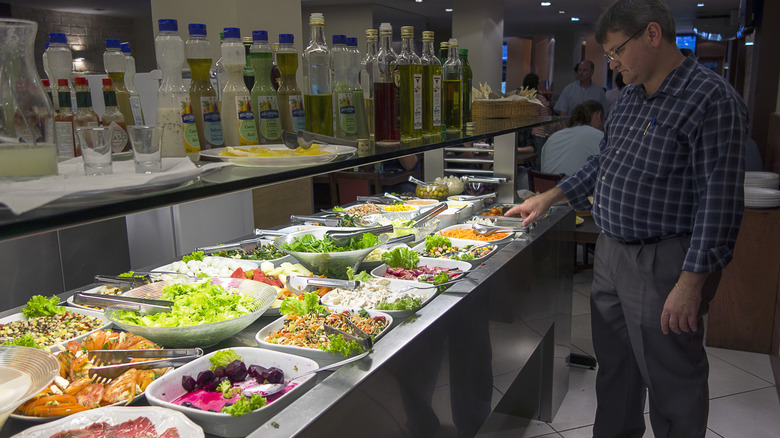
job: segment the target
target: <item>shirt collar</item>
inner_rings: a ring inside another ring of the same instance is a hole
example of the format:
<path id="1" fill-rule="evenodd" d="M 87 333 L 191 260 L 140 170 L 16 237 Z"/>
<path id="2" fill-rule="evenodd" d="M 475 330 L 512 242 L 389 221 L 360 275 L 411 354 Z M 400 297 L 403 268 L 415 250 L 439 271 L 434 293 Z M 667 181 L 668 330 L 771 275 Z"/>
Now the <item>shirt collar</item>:
<path id="1" fill-rule="evenodd" d="M 697 64 L 696 58 L 692 55 L 688 54 L 682 64 L 673 70 L 665 79 L 654 95 L 658 95 L 662 93 L 673 96 L 677 96 L 682 93 Z M 630 92 L 645 94 L 644 86 L 633 86 L 632 84 Z"/>

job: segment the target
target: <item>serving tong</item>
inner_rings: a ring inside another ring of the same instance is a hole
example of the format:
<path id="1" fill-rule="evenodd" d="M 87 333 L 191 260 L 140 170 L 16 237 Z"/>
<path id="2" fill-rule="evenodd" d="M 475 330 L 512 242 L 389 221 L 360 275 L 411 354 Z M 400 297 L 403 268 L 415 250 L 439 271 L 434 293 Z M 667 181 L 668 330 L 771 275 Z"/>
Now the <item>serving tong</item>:
<path id="1" fill-rule="evenodd" d="M 324 325 L 324 329 L 326 333 L 335 335 L 339 334 L 346 340 L 352 342 L 357 341 L 365 352 L 371 349 L 373 345 L 373 341 L 371 337 L 353 323 L 349 317 L 345 317 L 344 320 L 351 333 L 340 330 L 327 324 Z M 352 313 L 347 311 L 350 315 Z"/>
<path id="2" fill-rule="evenodd" d="M 173 301 L 109 295 L 86 292 L 77 292 L 73 297 L 73 303 L 81 305 L 86 305 L 104 307 L 112 306 L 120 310 L 126 310 L 138 312 L 143 315 L 170 312 L 173 305 Z"/>
<path id="3" fill-rule="evenodd" d="M 520 232 L 526 232 L 531 228 L 527 227 L 511 227 L 489 226 L 484 225 L 480 224 L 472 224 L 472 229 L 478 234 L 484 236 L 488 236 L 498 232 L 507 232 L 511 233 Z"/>
<path id="4" fill-rule="evenodd" d="M 287 287 L 299 292 L 310 292 L 315 290 L 319 287 L 327 287 L 353 290 L 361 286 L 361 282 L 356 280 L 345 280 L 315 277 L 302 276 L 297 275 L 287 277 Z"/>
<path id="5" fill-rule="evenodd" d="M 333 241 L 335 245 L 342 247 L 348 245 L 350 241 L 350 239 L 359 237 L 366 233 L 377 235 L 388 233 L 392 233 L 394 229 L 392 224 L 367 228 L 355 231 L 326 230 L 325 235 Z"/>
<path id="6" fill-rule="evenodd" d="M 199 348 L 191 349 L 161 349 L 139 350 L 91 350 L 87 352 L 88 357 L 96 366 L 91 367 L 88 372 L 89 377 L 112 380 L 118 377 L 130 369 L 152 369 L 165 368 L 184 364 L 203 356 L 203 350 Z M 152 359 L 147 361 L 137 362 L 131 362 L 138 359 Z"/>
<path id="7" fill-rule="evenodd" d="M 260 241 L 266 239 L 265 235 L 260 235 L 262 236 L 241 240 L 239 241 L 210 246 L 207 246 L 196 248 L 196 251 L 202 251 L 207 254 L 228 249 L 240 249 L 244 251 L 250 251 L 257 248 Z"/>
<path id="8" fill-rule="evenodd" d="M 95 282 L 119 285 L 128 285 L 130 289 L 136 288 L 152 282 L 153 281 L 149 275 L 144 274 L 138 275 L 134 272 L 134 276 L 124 276 L 102 275 L 95 275 L 93 278 Z"/>

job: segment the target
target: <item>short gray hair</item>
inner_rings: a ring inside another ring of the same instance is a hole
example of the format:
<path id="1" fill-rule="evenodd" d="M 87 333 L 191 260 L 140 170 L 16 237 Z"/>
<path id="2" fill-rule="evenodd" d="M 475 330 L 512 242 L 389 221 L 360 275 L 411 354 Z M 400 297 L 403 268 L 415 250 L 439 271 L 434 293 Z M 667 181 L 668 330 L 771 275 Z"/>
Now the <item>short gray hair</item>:
<path id="1" fill-rule="evenodd" d="M 602 13 L 596 25 L 595 34 L 596 40 L 600 45 L 605 42 L 607 32 L 622 32 L 628 35 L 633 35 L 652 22 L 658 23 L 661 29 L 663 38 L 671 43 L 676 43 L 676 29 L 673 16 L 665 0 L 617 0 Z"/>

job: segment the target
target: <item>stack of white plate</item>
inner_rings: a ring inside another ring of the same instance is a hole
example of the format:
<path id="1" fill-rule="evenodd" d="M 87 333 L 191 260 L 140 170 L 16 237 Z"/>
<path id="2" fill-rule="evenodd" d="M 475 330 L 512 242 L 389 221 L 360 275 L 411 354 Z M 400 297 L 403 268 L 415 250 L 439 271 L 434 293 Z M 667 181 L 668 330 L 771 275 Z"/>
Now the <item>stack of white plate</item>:
<path id="1" fill-rule="evenodd" d="M 745 208 L 767 208 L 780 207 L 780 190 L 757 187 L 745 187 Z"/>
<path id="2" fill-rule="evenodd" d="M 745 172 L 745 178 L 744 187 L 756 187 L 777 190 L 780 185 L 780 175 L 772 172 L 766 172 L 755 171 L 751 172 Z"/>

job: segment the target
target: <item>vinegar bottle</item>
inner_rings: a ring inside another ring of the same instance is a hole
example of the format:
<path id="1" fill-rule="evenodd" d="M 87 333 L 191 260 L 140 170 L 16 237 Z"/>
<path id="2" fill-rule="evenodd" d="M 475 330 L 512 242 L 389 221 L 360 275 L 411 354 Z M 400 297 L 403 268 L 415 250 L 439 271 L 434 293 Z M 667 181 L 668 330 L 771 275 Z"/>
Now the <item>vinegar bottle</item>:
<path id="1" fill-rule="evenodd" d="M 325 40 L 324 25 L 324 16 L 320 13 L 312 13 L 309 21 L 311 33 L 310 42 L 303 54 L 304 99 L 306 130 L 312 132 L 330 136 L 333 136 L 333 108 L 330 79 L 330 53 Z"/>
<path id="2" fill-rule="evenodd" d="M 441 95 L 442 80 L 441 82 L 442 70 L 442 66 L 434 51 L 434 32 L 430 31 L 425 31 L 421 34 L 423 43 L 421 60 L 423 64 L 423 136 L 429 136 L 440 137 L 442 132 L 441 128 L 442 118 Z"/>
<path id="3" fill-rule="evenodd" d="M 250 48 L 250 59 L 255 75 L 255 82 L 251 91 L 252 107 L 260 143 L 281 143 L 281 122 L 279 116 L 279 108 L 276 91 L 271 81 L 273 62 L 273 56 L 271 47 L 268 43 L 268 35 L 266 30 L 252 31 L 253 44 Z"/>
<path id="4" fill-rule="evenodd" d="M 449 43 L 448 41 L 444 41 L 440 43 L 440 48 L 438 58 L 441 64 L 443 65 L 447 60 L 449 56 Z"/>
<path id="5" fill-rule="evenodd" d="M 80 127 L 97 127 L 101 124 L 98 116 L 94 111 L 92 107 L 91 93 L 87 79 L 82 77 L 75 78 L 77 102 L 78 109 L 73 118 L 73 125 L 74 129 Z M 77 135 L 76 140 L 75 156 L 81 156 L 81 151 Z M 64 93 L 64 84 L 62 88 Z"/>
<path id="6" fill-rule="evenodd" d="M 102 125 L 108 127 L 114 128 L 112 139 L 112 153 L 126 152 L 130 150 L 130 145 L 126 127 L 125 116 L 122 114 L 117 105 L 117 98 L 112 79 L 110 78 L 103 78 L 102 80 L 105 109 L 102 118 Z"/>
<path id="7" fill-rule="evenodd" d="M 162 71 L 162 80 L 158 93 L 156 125 L 162 127 L 162 157 L 182 157 L 187 155 L 194 160 L 198 159 L 200 151 L 200 145 L 189 93 L 182 81 L 182 71 L 185 60 L 184 42 L 178 34 L 178 25 L 175 19 L 159 19 L 158 24 L 159 32 L 155 40 L 157 62 Z"/>
<path id="8" fill-rule="evenodd" d="M 226 81 L 226 73 L 222 59 L 221 55 L 220 58 L 216 61 L 215 66 L 215 70 L 217 86 L 216 88 L 218 100 L 219 107 L 221 110 L 222 95 L 222 91 L 224 88 Z M 224 38 L 224 32 L 220 31 L 220 48 Z"/>
<path id="9" fill-rule="evenodd" d="M 381 23 L 379 31 L 379 48 L 373 76 L 374 82 L 375 139 L 377 143 L 398 143 L 400 139 L 400 124 L 398 106 L 397 89 L 395 80 L 398 76 L 397 56 L 391 47 L 392 27 L 389 23 Z"/>
<path id="10" fill-rule="evenodd" d="M 188 25 L 189 37 L 185 44 L 186 59 L 191 71 L 192 78 L 189 90 L 189 96 L 192 104 L 196 127 L 202 149 L 218 148 L 224 146 L 224 137 L 220 113 L 218 107 L 217 94 L 212 85 L 210 78 L 210 70 L 212 59 L 212 49 L 211 44 L 207 37 L 207 29 L 205 24 L 191 23 Z"/>
<path id="11" fill-rule="evenodd" d="M 60 106 L 60 110 L 55 117 L 55 130 L 57 149 L 57 156 L 61 158 L 71 158 L 75 157 L 77 152 L 74 134 L 73 119 L 74 121 L 74 114 L 70 106 L 70 93 L 67 79 L 59 79 L 58 98 Z"/>
<path id="12" fill-rule="evenodd" d="M 346 35 L 333 35 L 332 40 L 333 44 L 333 48 L 331 52 L 331 66 L 334 72 L 334 95 L 333 99 L 336 103 L 336 119 L 335 136 L 341 138 L 354 141 L 357 137 L 357 121 L 355 111 L 354 97 L 351 90 L 349 81 L 350 53 L 347 49 L 346 44 Z"/>
<path id="13" fill-rule="evenodd" d="M 136 65 L 134 57 L 132 56 L 130 44 L 124 41 L 121 45 L 121 51 L 125 56 L 126 68 L 124 84 L 129 94 L 129 99 L 135 125 L 144 125 L 144 118 L 140 100 L 140 96 L 135 84 Z"/>
<path id="14" fill-rule="evenodd" d="M 402 44 L 401 52 L 398 57 L 398 66 L 400 74 L 400 99 L 401 141 L 408 142 L 414 142 L 422 139 L 423 118 L 422 113 L 422 76 L 423 70 L 420 58 L 414 52 L 413 44 L 414 30 L 413 26 L 403 26 L 401 30 Z"/>
<path id="15" fill-rule="evenodd" d="M 294 132 L 305 129 L 305 116 L 303 96 L 296 82 L 296 75 L 298 67 L 298 53 L 293 45 L 294 41 L 294 34 L 279 34 L 279 47 L 276 54 L 278 66 L 280 71 L 279 88 L 277 92 L 280 116 L 283 131 Z"/>
<path id="16" fill-rule="evenodd" d="M 104 68 L 110 79 L 112 79 L 113 89 L 116 96 L 117 104 L 119 110 L 124 117 L 124 122 L 126 126 L 131 126 L 135 123 L 130 102 L 130 95 L 125 85 L 125 74 L 127 67 L 125 56 L 121 51 L 120 39 L 109 38 L 105 40 L 106 49 L 103 54 Z"/>
<path id="17" fill-rule="evenodd" d="M 462 122 L 462 102 L 461 98 L 462 86 L 462 68 L 460 60 L 458 56 L 458 44 L 457 39 L 451 38 L 448 45 L 449 55 L 447 60 L 442 67 L 443 85 L 442 110 L 443 118 L 443 122 L 448 132 L 455 132 L 461 130 Z"/>
<path id="18" fill-rule="evenodd" d="M 459 51 L 459 56 L 462 66 L 462 113 L 463 125 L 465 129 L 465 124 L 472 121 L 471 97 L 472 93 L 472 79 L 473 75 L 472 70 L 468 61 L 468 49 L 460 48 Z"/>
<path id="19" fill-rule="evenodd" d="M 254 85 L 255 81 L 255 72 L 250 62 L 250 48 L 253 43 L 252 37 L 242 37 L 241 40 L 244 47 L 245 57 L 245 63 L 243 75 L 246 88 L 251 91 Z"/>
<path id="20" fill-rule="evenodd" d="M 224 28 L 224 39 L 221 49 L 223 64 L 227 74 L 226 82 L 222 95 L 222 102 L 221 113 L 226 146 L 238 146 L 258 144 L 257 130 L 252 109 L 250 93 L 245 84 L 243 75 L 246 62 L 245 49 L 240 39 L 240 29 L 233 27 Z"/>
<path id="21" fill-rule="evenodd" d="M 355 109 L 356 127 L 356 139 L 360 139 L 369 140 L 370 136 L 364 95 L 359 79 L 362 70 L 361 59 L 362 57 L 357 47 L 357 38 L 353 37 L 347 37 L 347 47 L 349 54 L 349 58 L 348 81 L 352 96 Z"/>
<path id="22" fill-rule="evenodd" d="M 374 70 L 376 66 L 377 54 L 377 47 L 378 33 L 376 29 L 369 29 L 365 30 L 367 43 L 365 57 L 361 60 L 360 84 L 363 91 L 370 138 L 374 138 L 375 130 L 374 97 Z"/>
<path id="23" fill-rule="evenodd" d="M 276 55 L 280 44 L 278 42 L 272 44 L 273 61 L 273 65 L 271 71 L 271 81 L 274 89 L 278 91 L 279 87 L 279 78 L 281 75 L 280 71 L 278 67 L 277 59 Z"/>

